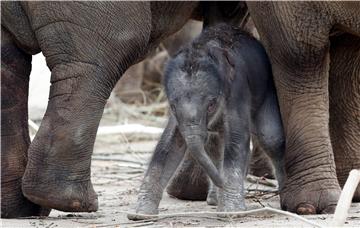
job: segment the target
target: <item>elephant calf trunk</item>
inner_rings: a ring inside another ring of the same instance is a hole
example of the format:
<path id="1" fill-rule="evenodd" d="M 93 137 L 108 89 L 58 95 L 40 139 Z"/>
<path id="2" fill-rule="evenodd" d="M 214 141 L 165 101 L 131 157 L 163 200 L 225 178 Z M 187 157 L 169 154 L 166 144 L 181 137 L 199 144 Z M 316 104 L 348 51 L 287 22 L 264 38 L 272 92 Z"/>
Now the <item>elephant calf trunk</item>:
<path id="1" fill-rule="evenodd" d="M 204 148 L 204 145 L 203 140 L 200 135 L 188 135 L 185 137 L 186 143 L 190 153 L 194 158 L 201 166 L 209 176 L 213 182 L 217 187 L 222 188 L 224 184 L 223 179 L 212 161 L 207 154 Z"/>

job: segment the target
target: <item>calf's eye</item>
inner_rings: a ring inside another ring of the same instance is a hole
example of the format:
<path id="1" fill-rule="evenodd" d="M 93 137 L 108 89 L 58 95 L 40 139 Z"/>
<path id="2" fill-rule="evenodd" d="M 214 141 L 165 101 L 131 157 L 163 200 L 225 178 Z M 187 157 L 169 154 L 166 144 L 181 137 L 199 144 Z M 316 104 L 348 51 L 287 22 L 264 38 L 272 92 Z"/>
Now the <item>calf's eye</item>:
<path id="1" fill-rule="evenodd" d="M 175 105 L 171 104 L 170 107 L 173 113 L 177 112 L 176 111 L 176 109 Z"/>
<path id="2" fill-rule="evenodd" d="M 215 111 L 216 105 L 216 99 L 212 99 L 212 101 L 211 99 L 208 105 L 208 108 L 207 109 L 208 113 L 211 113 Z"/>

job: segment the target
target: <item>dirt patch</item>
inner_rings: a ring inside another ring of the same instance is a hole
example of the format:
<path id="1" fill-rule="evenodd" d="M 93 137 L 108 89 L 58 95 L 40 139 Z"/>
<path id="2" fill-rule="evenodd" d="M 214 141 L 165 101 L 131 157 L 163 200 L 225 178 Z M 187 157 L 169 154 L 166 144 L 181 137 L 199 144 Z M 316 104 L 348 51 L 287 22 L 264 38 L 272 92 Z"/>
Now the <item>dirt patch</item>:
<path id="1" fill-rule="evenodd" d="M 288 216 L 270 214 L 266 213 L 257 214 L 234 219 L 224 219 L 213 216 L 176 217 L 163 219 L 156 221 L 144 221 L 134 222 L 127 219 L 126 214 L 134 211 L 138 191 L 147 162 L 156 144 L 155 140 L 147 141 L 141 141 L 124 143 L 124 136 L 115 135 L 113 136 L 102 136 L 97 139 L 93 156 L 92 169 L 92 180 L 96 191 L 99 197 L 99 211 L 92 213 L 69 213 L 53 210 L 48 218 L 41 219 L 37 218 L 33 219 L 1 219 L 2 227 L 45 227 L 49 228 L 60 227 L 185 227 L 204 226 L 209 227 L 220 226 L 231 227 L 244 226 L 248 227 L 257 226 L 267 227 L 278 226 L 309 226 L 303 222 Z M 271 192 L 275 188 L 247 182 L 246 186 L 249 191 L 247 197 L 247 203 L 248 209 L 253 209 L 268 206 L 276 208 L 280 208 L 278 195 Z M 206 202 L 192 201 L 184 201 L 169 197 L 165 192 L 160 205 L 160 213 L 172 213 L 196 211 L 216 211 L 216 207 L 207 205 Z M 351 213 L 345 226 L 360 227 L 360 204 L 353 204 L 351 208 Z M 332 219 L 332 215 L 305 216 L 304 217 L 321 225 L 328 226 Z M 270 190 L 270 193 L 264 193 L 260 194 L 256 189 L 261 190 Z"/>

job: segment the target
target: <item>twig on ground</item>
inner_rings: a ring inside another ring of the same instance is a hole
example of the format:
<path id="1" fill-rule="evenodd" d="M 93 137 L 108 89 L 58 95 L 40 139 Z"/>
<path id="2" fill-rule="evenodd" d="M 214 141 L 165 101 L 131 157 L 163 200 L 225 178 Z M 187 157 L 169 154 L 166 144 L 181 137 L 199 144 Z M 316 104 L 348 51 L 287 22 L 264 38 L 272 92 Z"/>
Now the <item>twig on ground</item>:
<path id="1" fill-rule="evenodd" d="M 155 223 L 152 221 L 148 221 L 150 222 L 146 222 L 135 224 L 134 223 L 133 227 L 137 227 L 146 226 L 152 225 Z"/>
<path id="2" fill-rule="evenodd" d="M 262 198 L 265 200 L 268 200 L 278 195 L 279 195 L 278 191 L 277 193 L 271 194 L 270 196 Z"/>
<path id="3" fill-rule="evenodd" d="M 154 219 L 150 221 L 158 221 L 162 219 L 178 217 L 201 217 L 205 215 L 210 216 L 208 215 L 213 215 L 225 217 L 232 218 L 242 217 L 247 215 L 263 213 L 264 212 L 268 212 L 292 217 L 296 219 L 298 219 L 306 223 L 315 227 L 321 227 L 320 225 L 305 218 L 293 213 L 269 207 L 265 207 L 263 208 L 245 211 L 235 212 L 213 212 L 211 211 L 193 212 L 174 213 L 154 215 L 136 214 L 132 214 L 125 211 L 120 211 L 120 213 L 126 213 L 131 217 L 135 218 L 133 219 L 147 218 L 149 219 L 145 221 L 149 221 L 150 219 Z M 219 218 L 217 217 L 211 217 L 214 218 Z"/>
<path id="4" fill-rule="evenodd" d="M 147 219 L 136 221 L 127 222 L 123 223 L 110 224 L 106 224 L 98 226 L 96 227 L 109 227 L 118 226 L 131 225 L 135 225 L 139 223 L 153 222 L 158 221 L 162 219 L 166 219 L 168 217 L 163 217 L 165 218 L 155 218 Z M 211 216 L 203 215 L 197 216 L 198 215 L 194 216 L 184 216 L 187 217 L 194 217 L 198 218 L 211 219 L 218 220 L 223 222 L 227 222 L 232 221 L 228 219 L 230 218 L 223 218 L 215 216 Z M 120 211 L 120 213 L 126 213 L 128 212 Z M 181 217 L 185 217 L 183 216 L 178 216 Z"/>
<path id="5" fill-rule="evenodd" d="M 352 200 L 354 194 L 356 189 L 359 184 L 360 180 L 360 170 L 355 170 L 355 169 L 350 172 L 350 173 L 341 193 L 335 212 L 333 220 L 331 225 L 334 226 L 343 226 L 345 222 L 348 215 L 348 213 Z"/>
<path id="6" fill-rule="evenodd" d="M 105 161 L 118 161 L 130 163 L 136 164 L 141 166 L 141 167 L 145 165 L 143 162 L 136 161 L 124 159 L 116 158 L 106 157 L 92 156 L 93 161 L 94 160 Z"/>
<path id="7" fill-rule="evenodd" d="M 269 199 L 277 195 L 278 195 L 278 190 L 274 190 L 258 189 L 246 189 L 247 193 L 245 198 L 248 199 L 252 199 L 259 200 L 259 198 L 264 199 L 264 200 Z M 270 195 L 270 197 L 265 197 L 263 196 L 268 196 L 266 195 Z M 256 201 L 257 202 L 259 203 L 260 202 Z M 262 205 L 263 207 L 265 206 L 263 205 Z M 260 203 L 261 205 L 261 202 Z"/>
<path id="8" fill-rule="evenodd" d="M 249 174 L 246 178 L 247 178 L 247 182 L 248 181 L 251 183 L 261 184 L 267 186 L 272 187 L 276 187 L 278 186 L 269 180 L 263 177 L 257 177 Z"/>
<path id="9" fill-rule="evenodd" d="M 265 207 L 265 205 L 260 201 L 261 200 L 256 197 L 255 197 L 251 200 L 254 202 L 258 203 L 260 206 Z"/>
<path id="10" fill-rule="evenodd" d="M 133 160 L 124 159 L 120 158 L 122 159 L 116 158 L 112 158 L 109 156 L 99 157 L 101 156 L 92 156 L 93 161 L 94 160 L 99 160 L 110 161 L 114 160 L 112 161 L 120 161 L 129 163 L 133 163 L 141 165 L 145 165 L 143 164 L 145 163 L 137 161 Z"/>
<path id="11" fill-rule="evenodd" d="M 99 127 L 97 134 L 98 135 L 117 134 L 136 133 L 156 134 L 157 135 L 161 134 L 163 132 L 163 128 L 151 127 L 138 124 L 124 124 L 126 125 L 108 126 L 103 126 Z"/>

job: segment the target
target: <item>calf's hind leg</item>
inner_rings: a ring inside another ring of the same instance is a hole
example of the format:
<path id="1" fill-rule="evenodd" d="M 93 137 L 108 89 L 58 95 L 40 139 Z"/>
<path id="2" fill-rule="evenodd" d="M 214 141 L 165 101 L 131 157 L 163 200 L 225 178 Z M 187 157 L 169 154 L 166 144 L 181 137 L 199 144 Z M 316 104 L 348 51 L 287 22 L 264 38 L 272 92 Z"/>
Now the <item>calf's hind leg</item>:
<path id="1" fill-rule="evenodd" d="M 177 128 L 175 119 L 171 117 L 167 126 L 162 135 L 160 140 L 157 145 L 154 153 L 140 188 L 136 209 L 136 213 L 141 214 L 158 214 L 158 207 L 164 190 L 169 180 L 182 160 L 186 149 L 184 141 Z M 137 215 L 129 215 L 128 218 L 133 220 L 144 219 L 144 217 Z"/>
<path id="2" fill-rule="evenodd" d="M 331 59 L 329 85 L 330 103 L 330 131 L 331 141 L 333 148 L 336 166 L 337 177 L 341 186 L 343 186 L 351 169 L 360 169 L 360 64 L 360 38 L 348 34 L 331 38 L 330 56 Z M 360 187 L 358 186 L 354 196 L 353 200 L 359 202 L 360 200 Z"/>
<path id="3" fill-rule="evenodd" d="M 209 205 L 217 205 L 217 193 L 218 189 L 211 181 L 200 165 L 192 158 L 190 154 L 186 154 L 184 159 L 179 168 L 170 182 L 167 188 L 167 193 L 172 196 L 184 200 L 200 200 L 198 201 L 206 200 Z M 223 142 L 218 134 L 211 134 L 205 146 L 205 149 L 209 154 L 211 158 L 214 162 L 219 171 L 223 162 Z"/>
<path id="4" fill-rule="evenodd" d="M 190 154 L 187 153 L 184 158 L 182 163 L 181 163 L 179 168 L 170 182 L 166 190 L 168 194 L 179 199 L 186 200 L 197 200 L 202 201 L 207 199 L 208 191 L 210 184 L 207 175 L 199 164 L 192 158 Z"/>
<path id="5" fill-rule="evenodd" d="M 27 108 L 28 95 L 29 77 L 31 69 L 31 56 L 24 53 L 14 44 L 8 32 L 3 27 L 1 30 L 1 115 L 1 207 L 1 218 L 10 218 L 28 216 L 44 216 L 49 214 L 50 209 L 45 209 L 29 201 L 23 196 L 21 188 L 22 177 L 27 163 L 27 152 L 30 142 L 28 127 L 28 106 Z"/>
<path id="6" fill-rule="evenodd" d="M 275 179 L 273 167 L 266 153 L 260 145 L 256 138 L 257 137 L 252 137 L 252 145 L 253 143 L 252 153 L 250 161 L 250 166 L 248 172 L 250 174 L 260 177 L 265 177 L 271 179 Z"/>
<path id="7" fill-rule="evenodd" d="M 280 113 L 275 92 L 275 88 L 272 88 L 273 92 L 271 92 L 267 95 L 263 104 L 259 109 L 255 115 L 253 119 L 255 130 L 256 140 L 257 142 L 270 158 L 274 166 L 275 170 L 275 174 L 279 184 L 279 189 L 282 189 L 284 182 L 285 175 L 284 166 L 284 161 L 285 139 L 283 131 L 282 122 Z"/>

